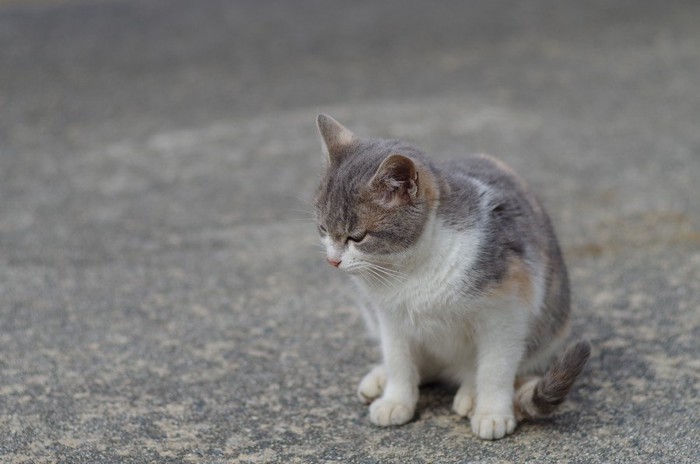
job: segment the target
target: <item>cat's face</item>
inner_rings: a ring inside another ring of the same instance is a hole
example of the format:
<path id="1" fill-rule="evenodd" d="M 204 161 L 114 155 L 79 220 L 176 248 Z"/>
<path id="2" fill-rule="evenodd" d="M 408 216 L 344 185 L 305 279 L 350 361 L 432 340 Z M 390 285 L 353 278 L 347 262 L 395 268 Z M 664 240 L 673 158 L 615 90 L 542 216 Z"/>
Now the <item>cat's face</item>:
<path id="1" fill-rule="evenodd" d="M 397 141 L 373 140 L 361 140 L 334 120 L 321 114 L 318 119 L 318 124 L 328 156 L 328 164 L 315 198 L 316 216 L 318 231 L 326 250 L 327 259 L 330 264 L 351 273 L 382 280 L 382 273 L 413 247 L 420 237 L 436 197 L 432 176 L 420 163 L 400 153 L 416 149 L 402 146 Z"/>

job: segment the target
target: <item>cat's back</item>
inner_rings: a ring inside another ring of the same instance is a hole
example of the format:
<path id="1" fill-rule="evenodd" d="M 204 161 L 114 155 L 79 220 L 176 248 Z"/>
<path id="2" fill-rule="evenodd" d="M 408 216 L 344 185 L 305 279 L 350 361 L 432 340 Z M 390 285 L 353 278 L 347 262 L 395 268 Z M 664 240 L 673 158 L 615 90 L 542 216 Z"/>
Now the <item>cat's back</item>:
<path id="1" fill-rule="evenodd" d="M 444 163 L 437 166 L 447 185 L 438 212 L 443 224 L 466 237 L 476 234 L 481 236 L 478 261 L 481 265 L 479 272 L 482 278 L 477 285 L 487 287 L 499 281 L 508 274 L 508 262 L 523 262 L 533 276 L 546 276 L 547 283 L 552 280 L 552 273 L 565 274 L 564 264 L 559 249 L 555 234 L 548 216 L 537 197 L 532 193 L 523 179 L 510 167 L 502 161 L 487 155 L 477 155 Z"/>
<path id="2" fill-rule="evenodd" d="M 510 166 L 494 157 L 484 154 L 468 156 L 460 159 L 452 160 L 436 165 L 447 186 L 446 192 L 441 200 L 441 214 L 454 226 L 468 228 L 475 226 L 477 221 L 486 221 L 518 230 L 518 232 L 528 234 L 530 229 L 547 226 L 548 220 L 539 200 L 531 191 L 526 183 Z"/>
<path id="3" fill-rule="evenodd" d="M 460 192 L 464 190 L 470 190 L 483 196 L 485 188 L 490 195 L 505 198 L 531 197 L 527 183 L 506 163 L 492 156 L 484 154 L 478 154 L 452 160 L 441 163 L 439 167 L 453 191 Z"/>

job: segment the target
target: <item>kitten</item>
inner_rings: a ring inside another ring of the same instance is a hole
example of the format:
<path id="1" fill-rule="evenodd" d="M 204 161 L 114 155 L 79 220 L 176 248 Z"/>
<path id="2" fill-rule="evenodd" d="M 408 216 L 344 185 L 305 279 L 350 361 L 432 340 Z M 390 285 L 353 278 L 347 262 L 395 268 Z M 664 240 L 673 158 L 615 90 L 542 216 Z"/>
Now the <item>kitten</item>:
<path id="1" fill-rule="evenodd" d="M 549 363 L 562 348 L 569 330 L 569 288 L 566 268 L 552 227 L 543 207 L 519 176 L 503 162 L 484 155 L 446 163 L 433 163 L 419 149 L 398 140 L 361 139 L 329 116 L 319 114 L 317 122 L 328 161 L 315 200 L 318 229 L 327 253 L 328 264 L 348 272 L 358 287 L 368 327 L 379 339 L 384 362 L 361 379 L 358 396 L 370 405 L 370 421 L 381 426 L 404 424 L 413 418 L 421 384 L 437 380 L 453 382 L 459 386 L 452 407 L 460 416 L 469 417 L 473 433 L 483 439 L 499 439 L 515 431 L 516 421 L 550 414 L 563 400 L 589 357 L 590 345 L 584 341 L 573 345 L 555 363 Z"/>

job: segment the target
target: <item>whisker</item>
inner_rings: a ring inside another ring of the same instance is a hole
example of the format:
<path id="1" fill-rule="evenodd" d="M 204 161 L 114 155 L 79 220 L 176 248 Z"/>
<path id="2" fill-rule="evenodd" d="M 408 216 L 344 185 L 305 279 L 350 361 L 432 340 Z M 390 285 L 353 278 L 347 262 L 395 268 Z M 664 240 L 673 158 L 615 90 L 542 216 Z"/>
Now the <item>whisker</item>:
<path id="1" fill-rule="evenodd" d="M 288 193 L 286 194 L 282 194 L 281 196 L 285 198 L 293 199 L 301 202 L 313 207 L 315 206 L 311 201 L 304 198 L 295 194 Z"/>
<path id="2" fill-rule="evenodd" d="M 372 263 L 376 268 L 381 269 L 395 275 L 403 276 L 404 277 L 408 277 L 408 274 L 398 270 Z"/>
<path id="3" fill-rule="evenodd" d="M 290 218 L 292 219 L 287 219 L 286 222 L 288 222 L 298 224 L 302 223 L 305 224 L 314 224 L 316 223 L 315 219 L 307 218 Z"/>
<path id="4" fill-rule="evenodd" d="M 393 282 L 386 277 L 381 274 L 379 274 L 376 270 L 371 267 L 367 267 L 369 268 L 366 268 L 368 272 L 377 277 L 377 279 L 383 283 L 386 288 L 392 287 L 390 288 L 396 289 L 396 287 Z"/>
<path id="5" fill-rule="evenodd" d="M 393 284 L 404 284 L 407 280 L 390 274 L 383 273 L 381 270 L 375 268 L 374 272 L 379 274 L 383 276 L 385 280 L 392 283 Z"/>
<path id="6" fill-rule="evenodd" d="M 317 219 L 316 217 L 316 213 L 312 211 L 292 209 L 289 209 L 290 214 L 291 218 L 289 219 L 303 219 L 311 221 L 315 223 Z"/>
<path id="7" fill-rule="evenodd" d="M 316 216 L 314 215 L 316 214 L 314 210 L 310 210 L 300 209 L 290 208 L 292 209 L 288 209 L 288 211 L 299 213 L 308 214 L 312 216 Z"/>
<path id="8" fill-rule="evenodd" d="M 377 258 L 373 258 L 372 257 L 371 262 L 381 264 L 385 264 L 391 266 L 396 266 L 396 263 L 393 261 L 386 261 L 375 259 Z"/>
<path id="9" fill-rule="evenodd" d="M 376 278 L 372 275 L 367 272 L 366 273 L 367 268 L 358 263 L 348 266 L 345 270 L 348 272 L 356 272 L 362 277 L 366 279 L 371 278 L 371 280 L 376 282 Z"/>
<path id="10" fill-rule="evenodd" d="M 364 270 L 360 271 L 363 275 L 368 276 L 377 284 L 387 287 L 386 283 L 383 282 L 377 275 L 373 273 L 368 269 L 362 269 Z"/>
<path id="11" fill-rule="evenodd" d="M 391 266 L 392 266 L 392 270 L 396 264 L 395 262 L 389 261 L 378 260 L 374 258 L 372 258 L 371 261 L 374 264 L 385 264 Z"/>
<path id="12" fill-rule="evenodd" d="M 373 265 L 374 268 L 380 272 L 397 280 L 404 282 L 408 280 L 408 274 L 381 266 L 377 265 Z"/>
<path id="13" fill-rule="evenodd" d="M 400 280 L 393 276 L 383 274 L 379 273 L 380 272 L 375 269 L 374 268 L 373 272 L 381 276 L 385 281 L 390 282 L 394 287 L 396 283 L 397 284 L 403 284 L 406 282 L 401 280 Z"/>

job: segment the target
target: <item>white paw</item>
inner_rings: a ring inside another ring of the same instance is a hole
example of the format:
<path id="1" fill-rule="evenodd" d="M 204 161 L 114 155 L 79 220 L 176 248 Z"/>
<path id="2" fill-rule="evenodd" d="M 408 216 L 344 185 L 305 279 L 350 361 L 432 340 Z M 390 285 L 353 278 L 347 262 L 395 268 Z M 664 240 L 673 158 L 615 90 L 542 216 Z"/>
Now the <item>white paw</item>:
<path id="1" fill-rule="evenodd" d="M 378 399 L 370 405 L 370 420 L 375 424 L 381 426 L 401 425 L 406 423 L 411 420 L 414 414 L 414 410 L 415 406 L 409 404 L 382 399 Z"/>
<path id="2" fill-rule="evenodd" d="M 481 439 L 490 440 L 500 439 L 510 434 L 514 431 L 516 424 L 515 417 L 511 414 L 488 414 L 476 413 L 471 419 L 471 424 L 472 432 Z"/>
<path id="3" fill-rule="evenodd" d="M 456 394 L 454 398 L 453 405 L 453 409 L 459 416 L 464 417 L 472 417 L 474 412 L 475 402 L 475 395 L 471 389 L 465 388 L 460 388 Z"/>
<path id="4" fill-rule="evenodd" d="M 366 374 L 359 384 L 357 393 L 360 400 L 367 404 L 368 404 L 380 397 L 386 384 L 386 374 L 383 366 L 379 365 L 374 367 L 368 374 Z"/>

